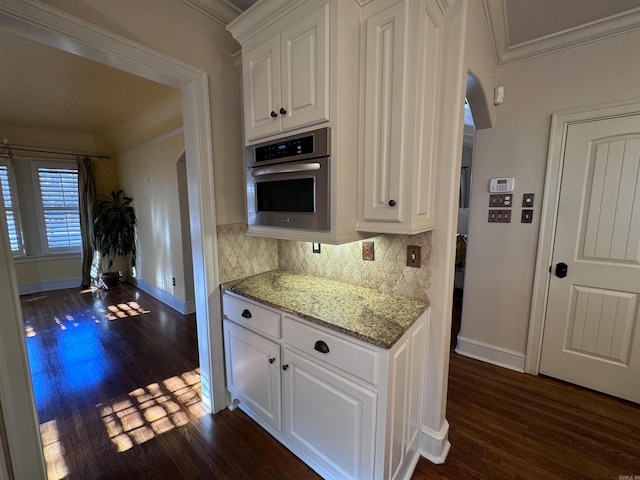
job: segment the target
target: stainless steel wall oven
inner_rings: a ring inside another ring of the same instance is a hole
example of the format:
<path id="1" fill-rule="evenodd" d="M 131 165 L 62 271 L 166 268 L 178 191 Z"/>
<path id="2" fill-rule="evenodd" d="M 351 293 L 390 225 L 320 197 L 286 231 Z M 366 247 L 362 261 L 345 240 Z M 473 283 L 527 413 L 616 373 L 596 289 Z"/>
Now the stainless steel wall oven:
<path id="1" fill-rule="evenodd" d="M 330 128 L 324 128 L 247 147 L 250 165 L 247 171 L 247 183 L 248 221 L 249 225 L 257 225 L 296 228 L 314 230 L 330 230 L 330 174 Z"/>

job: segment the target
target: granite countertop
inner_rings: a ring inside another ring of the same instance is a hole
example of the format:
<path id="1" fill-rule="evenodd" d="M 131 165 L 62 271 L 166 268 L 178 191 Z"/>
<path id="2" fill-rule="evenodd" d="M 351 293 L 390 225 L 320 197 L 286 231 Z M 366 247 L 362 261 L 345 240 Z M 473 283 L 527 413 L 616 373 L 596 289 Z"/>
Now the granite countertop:
<path id="1" fill-rule="evenodd" d="M 313 322 L 384 348 L 391 348 L 398 339 L 402 336 L 428 307 L 428 301 L 424 301 L 314 276 L 275 270 L 260 274 L 222 284 L 223 289 L 288 312 Z"/>

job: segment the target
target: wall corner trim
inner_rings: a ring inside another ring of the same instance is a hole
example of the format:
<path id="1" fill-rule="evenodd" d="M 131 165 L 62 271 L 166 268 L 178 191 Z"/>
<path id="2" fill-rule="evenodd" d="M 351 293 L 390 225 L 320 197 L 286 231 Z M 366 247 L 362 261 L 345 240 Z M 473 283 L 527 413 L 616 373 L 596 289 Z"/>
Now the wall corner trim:
<path id="1" fill-rule="evenodd" d="M 458 354 L 498 366 L 519 372 L 524 374 L 525 358 L 525 354 L 512 350 L 463 337 L 458 336 L 457 341 L 457 346 L 455 350 Z"/>
<path id="2" fill-rule="evenodd" d="M 439 432 L 424 426 L 421 427 L 419 442 L 419 454 L 435 464 L 440 464 L 444 463 L 449 452 L 451 445 L 448 439 L 449 423 L 445 420 Z"/>

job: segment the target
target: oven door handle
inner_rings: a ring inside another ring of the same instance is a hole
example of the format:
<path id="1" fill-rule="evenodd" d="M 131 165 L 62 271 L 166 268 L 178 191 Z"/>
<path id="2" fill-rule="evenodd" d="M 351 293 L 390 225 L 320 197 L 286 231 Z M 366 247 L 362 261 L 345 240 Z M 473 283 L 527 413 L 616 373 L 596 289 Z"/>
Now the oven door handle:
<path id="1" fill-rule="evenodd" d="M 258 177 L 267 175 L 287 173 L 305 172 L 310 171 L 315 171 L 320 170 L 321 166 L 319 162 L 311 162 L 307 163 L 293 165 L 277 165 L 266 167 L 253 169 L 251 175 L 254 177 Z"/>

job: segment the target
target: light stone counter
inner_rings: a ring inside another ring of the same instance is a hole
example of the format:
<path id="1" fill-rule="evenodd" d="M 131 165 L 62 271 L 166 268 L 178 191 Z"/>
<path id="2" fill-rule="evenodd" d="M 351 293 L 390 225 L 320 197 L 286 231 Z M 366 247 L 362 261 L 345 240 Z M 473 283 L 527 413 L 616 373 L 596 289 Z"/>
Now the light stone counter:
<path id="1" fill-rule="evenodd" d="M 223 289 L 288 312 L 313 322 L 384 348 L 390 348 L 411 326 L 428 307 L 428 302 L 383 292 L 377 290 L 313 276 L 274 270 L 260 274 L 222 284 Z"/>

